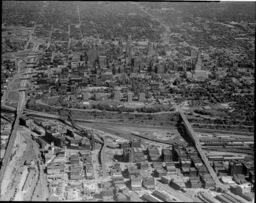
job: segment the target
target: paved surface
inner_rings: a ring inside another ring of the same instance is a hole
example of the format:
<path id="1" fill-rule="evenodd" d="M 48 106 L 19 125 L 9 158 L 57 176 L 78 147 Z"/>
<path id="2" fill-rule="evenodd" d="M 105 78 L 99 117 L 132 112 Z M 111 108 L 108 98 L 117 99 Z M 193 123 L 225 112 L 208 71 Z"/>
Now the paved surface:
<path id="1" fill-rule="evenodd" d="M 186 116 L 182 110 L 178 107 L 177 108 L 183 121 L 185 125 L 186 131 L 187 129 L 188 134 L 193 141 L 195 146 L 203 161 L 205 165 L 213 179 L 215 183 L 217 188 L 219 188 L 223 190 L 226 190 L 226 188 L 219 180 L 215 172 L 211 166 L 208 160 L 208 159 L 205 154 L 201 147 L 201 145 L 198 138 L 196 133 L 195 133 Z"/>
<path id="2" fill-rule="evenodd" d="M 107 142 L 107 141 L 106 137 L 103 137 L 103 141 L 104 140 L 102 148 L 100 152 L 101 164 L 103 175 L 104 179 L 107 175 L 106 170 L 106 163 L 105 165 L 106 161 L 106 156 L 105 158 L 106 152 L 105 153 Z"/>
<path id="3" fill-rule="evenodd" d="M 25 139 L 22 133 L 22 131 L 17 131 L 17 139 L 14 140 L 14 145 L 18 145 L 18 143 L 20 147 L 16 146 L 12 149 L 14 150 L 10 152 L 13 154 L 10 156 L 14 157 L 7 163 L 9 164 L 4 166 L 8 169 L 6 169 L 4 174 L 5 175 L 1 177 L 1 185 L 0 196 L 1 194 L 0 200 L 9 200 L 13 197 L 15 196 L 15 188 L 10 185 L 15 185 L 19 183 L 21 177 L 19 173 L 23 170 L 20 166 L 20 163 L 24 163 L 24 157 L 23 155 L 26 150 L 27 144 L 25 143 Z M 15 168 L 18 164 L 19 167 Z"/>
<path id="4" fill-rule="evenodd" d="M 184 193 L 179 191 L 172 188 L 166 184 L 164 184 L 158 181 L 156 181 L 156 186 L 161 192 L 161 190 L 165 191 L 169 194 L 170 194 L 180 201 L 181 202 L 192 202 L 192 197 L 191 197 L 188 195 Z"/>
<path id="5" fill-rule="evenodd" d="M 2 182 L 3 176 L 5 172 L 7 165 L 10 159 L 11 153 L 17 134 L 17 129 L 19 125 L 20 116 L 21 116 L 23 108 L 25 104 L 25 93 L 23 92 L 19 92 L 19 99 L 16 116 L 15 122 L 9 139 L 7 149 L 4 156 L 2 163 L 2 167 L 0 173 L 0 185 Z"/>
<path id="6" fill-rule="evenodd" d="M 160 19 L 153 15 L 148 12 L 146 8 L 141 5 L 140 3 L 136 2 L 133 3 L 136 4 L 141 10 L 143 12 L 147 15 L 153 20 L 159 22 L 161 26 L 165 28 L 165 32 L 162 35 L 162 40 L 167 43 L 169 42 L 168 38 L 170 31 L 170 27 L 167 25 Z"/>
<path id="7" fill-rule="evenodd" d="M 18 126 L 19 126 L 19 121 L 26 103 L 26 96 L 25 91 L 19 91 L 19 99 L 17 108 L 16 112 L 16 116 L 13 128 L 9 139 L 7 148 L 2 162 L 2 165 L 0 173 L 0 186 L 2 183 L 3 177 L 5 173 L 6 168 L 10 159 L 10 158 L 14 143 L 16 139 Z M 21 74 L 24 68 L 21 62 L 25 60 L 19 60 L 17 64 L 18 68 L 17 74 L 16 74 L 14 78 L 18 78 Z M 26 80 L 22 80 L 20 85 L 25 87 L 28 81 Z M 31 71 L 31 69 L 25 69 L 25 73 L 30 73 Z M 8 94 L 8 90 L 7 89 L 6 94 Z"/>

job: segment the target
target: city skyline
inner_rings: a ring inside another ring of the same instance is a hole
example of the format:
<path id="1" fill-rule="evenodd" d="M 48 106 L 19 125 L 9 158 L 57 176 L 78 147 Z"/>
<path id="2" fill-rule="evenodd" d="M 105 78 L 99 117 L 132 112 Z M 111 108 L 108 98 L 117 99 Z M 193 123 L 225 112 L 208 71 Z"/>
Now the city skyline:
<path id="1" fill-rule="evenodd" d="M 107 201 L 156 202 L 254 202 L 254 94 L 255 46 L 255 2 L 142 2 L 20 1 L 2 1 L 2 54 L 1 77 L 1 131 L 0 200 L 9 201 Z"/>

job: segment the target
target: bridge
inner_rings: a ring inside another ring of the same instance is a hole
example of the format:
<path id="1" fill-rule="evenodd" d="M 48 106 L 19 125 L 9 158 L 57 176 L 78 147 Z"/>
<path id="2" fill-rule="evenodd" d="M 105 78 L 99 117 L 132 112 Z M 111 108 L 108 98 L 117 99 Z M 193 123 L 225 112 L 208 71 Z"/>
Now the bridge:
<path id="1" fill-rule="evenodd" d="M 4 155 L 2 162 L 2 166 L 0 172 L 0 185 L 2 185 L 2 181 L 8 164 L 11 159 L 11 154 L 14 147 L 14 145 L 19 129 L 19 125 L 20 119 L 23 113 L 24 108 L 26 103 L 26 97 L 25 90 L 20 91 L 19 89 L 19 97 L 17 109 L 15 109 L 16 113 L 16 116 L 13 127 L 12 126 L 11 134 L 8 141 L 7 148 Z M 18 65 L 18 73 L 16 74 L 20 74 L 21 68 L 21 60 L 19 60 Z M 26 85 L 27 80 L 22 80 L 21 83 L 21 87 L 27 86 Z M 30 69 L 26 68 L 25 71 L 25 73 L 30 72 Z M 6 111 L 8 109 L 5 105 L 0 105 L 2 106 L 0 107 L 5 106 Z M 10 111 L 11 109 L 9 108 Z M 1 200 L 1 196 L 0 198 Z"/>
<path id="2" fill-rule="evenodd" d="M 216 188 L 220 189 L 224 191 L 226 191 L 227 188 L 220 182 L 215 172 L 211 166 L 208 159 L 205 154 L 201 147 L 201 145 L 198 138 L 196 133 L 195 133 L 186 116 L 182 110 L 178 107 L 177 108 L 177 109 L 180 115 L 181 119 L 183 122 L 184 126 L 186 130 L 187 135 L 189 136 L 196 148 L 201 158 L 209 172 L 215 183 L 216 187 Z"/>
<path id="3" fill-rule="evenodd" d="M 37 117 L 52 119 L 60 119 L 60 116 L 52 114 L 41 112 L 36 111 L 28 109 L 24 109 L 23 113 L 28 116 Z"/>
<path id="4" fill-rule="evenodd" d="M 14 124 L 12 128 L 11 134 L 9 139 L 8 142 L 7 148 L 2 161 L 2 167 L 0 171 L 0 186 L 2 183 L 3 177 L 5 173 L 5 171 L 9 162 L 11 158 L 11 153 L 13 149 L 14 143 L 16 139 L 19 125 L 19 120 L 23 110 L 23 106 L 24 104 L 23 99 L 24 101 L 23 95 L 20 95 L 18 104 L 16 116 Z"/>

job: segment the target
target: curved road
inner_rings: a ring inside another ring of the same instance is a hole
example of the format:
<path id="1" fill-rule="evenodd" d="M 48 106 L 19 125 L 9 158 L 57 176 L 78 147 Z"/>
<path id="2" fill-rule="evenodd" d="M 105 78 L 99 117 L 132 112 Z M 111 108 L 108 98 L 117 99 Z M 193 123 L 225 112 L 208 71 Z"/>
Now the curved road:
<path id="1" fill-rule="evenodd" d="M 105 162 L 106 164 L 105 157 L 105 150 L 107 146 L 107 141 L 105 136 L 101 139 L 103 139 L 103 143 L 102 147 L 100 151 L 100 160 L 102 168 L 103 174 L 104 179 L 107 175 L 106 171 L 106 167 Z"/>

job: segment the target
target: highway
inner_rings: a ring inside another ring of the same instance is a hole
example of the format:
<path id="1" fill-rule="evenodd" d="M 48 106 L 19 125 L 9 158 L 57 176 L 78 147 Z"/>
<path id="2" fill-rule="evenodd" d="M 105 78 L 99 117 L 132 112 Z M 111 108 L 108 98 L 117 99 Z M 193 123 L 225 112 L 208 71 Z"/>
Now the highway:
<path id="1" fill-rule="evenodd" d="M 216 185 L 216 188 L 219 188 L 223 190 L 224 192 L 226 189 L 226 188 L 219 180 L 215 172 L 211 166 L 208 159 L 203 151 L 200 143 L 196 133 L 195 133 L 186 116 L 182 110 L 177 106 L 177 109 L 180 114 L 181 117 L 183 121 L 188 134 L 194 143 L 195 146 L 203 161 L 205 165 L 208 170 L 208 171 L 213 179 Z"/>
<path id="2" fill-rule="evenodd" d="M 47 46 L 46 50 L 47 48 L 48 50 L 51 44 L 51 40 L 53 31 L 53 25 L 51 25 L 51 28 L 48 41 Z"/>
<path id="3" fill-rule="evenodd" d="M 68 44 L 68 51 L 70 48 L 71 41 L 70 34 L 70 23 L 68 26 L 68 35 L 69 39 Z"/>
<path id="4" fill-rule="evenodd" d="M 3 177 L 3 176 L 5 173 L 6 168 L 8 163 L 10 159 L 11 151 L 12 151 L 14 142 L 16 138 L 17 132 L 17 128 L 19 125 L 19 119 L 21 114 L 20 109 L 22 109 L 21 105 L 22 101 L 22 96 L 19 92 L 19 100 L 17 109 L 13 107 L 10 107 L 5 104 L 6 100 L 7 95 L 8 97 L 9 92 L 12 88 L 12 86 L 15 81 L 19 76 L 21 71 L 21 61 L 20 59 L 17 63 L 17 71 L 16 73 L 8 84 L 7 90 L 4 93 L 1 103 L 1 107 L 2 109 L 6 109 L 8 111 L 12 111 L 17 114 L 16 115 L 15 121 L 12 129 L 11 134 L 9 138 L 7 148 L 4 155 L 2 162 L 2 166 L 0 172 L 0 186 L 1 188 Z"/>
<path id="5" fill-rule="evenodd" d="M 8 141 L 8 145 L 5 153 L 4 156 L 2 163 L 2 165 L 0 173 L 0 186 L 2 183 L 3 177 L 5 173 L 6 168 L 9 162 L 11 154 L 15 140 L 16 140 L 17 132 L 19 124 L 20 116 L 22 115 L 23 109 L 25 105 L 25 93 L 24 91 L 20 91 L 19 94 L 19 99 L 18 103 L 16 116 L 14 125 L 12 129 L 12 131 L 10 137 Z M 26 80 L 24 80 L 22 81 L 24 85 L 26 84 Z M 20 63 L 18 63 L 19 67 L 18 66 L 18 70 L 20 70 Z"/>
<path id="6" fill-rule="evenodd" d="M 158 24 L 159 22 L 161 26 L 165 28 L 165 32 L 161 35 L 163 36 L 161 36 L 163 41 L 167 43 L 169 42 L 168 36 L 169 36 L 170 31 L 170 27 L 167 25 L 161 20 L 149 13 L 146 8 L 141 5 L 141 4 L 137 2 L 133 2 L 133 4 L 136 4 L 141 10 L 143 12 L 153 20 L 158 22 Z"/>
<path id="7" fill-rule="evenodd" d="M 77 11 L 79 20 L 79 24 L 78 25 L 80 30 L 81 38 L 84 39 L 83 33 L 81 29 L 81 23 L 82 25 L 80 11 L 79 6 L 77 6 Z"/>
<path id="8" fill-rule="evenodd" d="M 1 102 L 1 106 L 8 106 L 5 104 L 8 97 L 9 91 L 13 90 L 12 89 L 12 87 L 14 83 L 19 77 L 21 71 L 20 68 L 21 65 L 19 64 L 23 61 L 22 60 L 18 60 L 20 61 L 16 62 L 17 66 L 17 71 L 13 77 L 9 79 L 11 80 L 8 82 L 6 91 L 4 91 L 3 96 Z"/>
<path id="9" fill-rule="evenodd" d="M 10 160 L 11 154 L 15 140 L 16 140 L 17 134 L 18 129 L 19 125 L 20 118 L 23 112 L 26 102 L 26 95 L 25 91 L 19 91 L 19 99 L 17 108 L 16 112 L 16 116 L 15 120 L 8 143 L 7 148 L 2 161 L 2 166 L 0 172 L 0 185 L 2 185 L 3 176 L 4 176 L 7 166 Z M 26 61 L 27 56 L 26 55 L 24 59 L 19 59 L 17 63 L 17 72 L 12 81 L 13 82 L 16 78 L 20 77 L 21 74 L 24 68 L 25 68 L 25 73 L 30 73 L 32 69 L 23 67 L 23 65 L 27 65 L 23 63 L 21 63 Z M 22 80 L 20 84 L 21 87 L 25 87 L 28 81 L 26 80 Z M 5 94 L 8 95 L 8 93 L 9 89 L 8 88 Z M 36 25 L 36 23 L 33 30 L 33 32 L 34 32 Z M 31 37 L 33 33 L 31 31 L 30 36 Z"/>
<path id="10" fill-rule="evenodd" d="M 106 178 L 107 177 L 106 168 L 105 162 L 106 164 L 105 157 L 105 152 L 107 145 L 107 141 L 105 136 L 103 136 L 102 139 L 103 139 L 103 143 L 102 147 L 100 151 L 100 160 L 103 173 L 103 178 Z"/>
<path id="11" fill-rule="evenodd" d="M 35 23 L 33 28 L 30 33 L 29 39 L 26 44 L 25 47 L 24 51 L 25 50 L 29 49 L 28 48 L 29 42 L 30 44 L 31 40 L 34 45 L 33 36 L 32 36 L 35 32 L 36 26 L 39 19 L 42 15 L 44 11 L 44 10 L 47 6 L 47 2 L 45 2 L 44 6 L 41 8 L 40 13 L 41 14 L 39 14 L 37 19 L 35 19 Z"/>
<path id="12" fill-rule="evenodd" d="M 79 26 L 81 26 L 81 22 L 80 11 L 79 6 L 77 6 L 77 10 L 79 21 Z"/>

